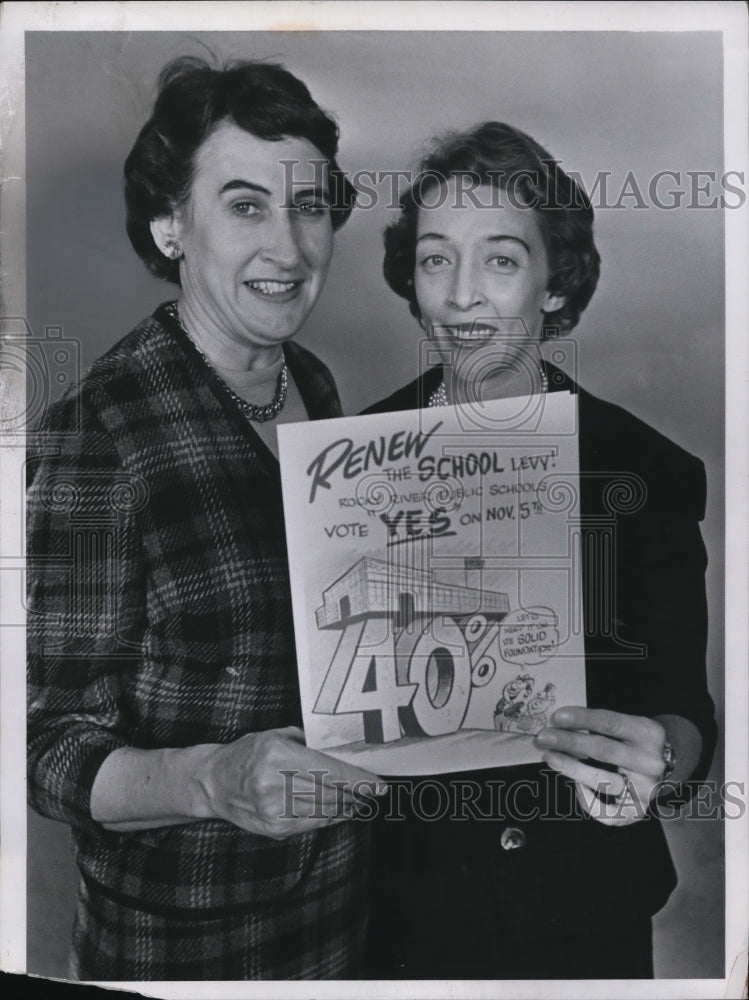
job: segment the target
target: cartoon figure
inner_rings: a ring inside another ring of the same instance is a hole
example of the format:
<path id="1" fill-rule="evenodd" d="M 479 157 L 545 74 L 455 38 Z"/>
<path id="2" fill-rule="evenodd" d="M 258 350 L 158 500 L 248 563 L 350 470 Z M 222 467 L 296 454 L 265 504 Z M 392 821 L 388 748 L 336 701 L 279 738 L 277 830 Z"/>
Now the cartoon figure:
<path id="1" fill-rule="evenodd" d="M 548 682 L 543 691 L 538 693 L 528 700 L 524 714 L 517 719 L 517 730 L 533 735 L 547 725 L 547 712 L 555 702 L 554 692 L 555 688 L 554 684 Z"/>
<path id="2" fill-rule="evenodd" d="M 504 686 L 502 695 L 496 706 L 494 716 L 495 729 L 502 731 L 515 731 L 514 723 L 522 713 L 528 698 L 532 692 L 535 681 L 529 674 L 521 674 Z"/>

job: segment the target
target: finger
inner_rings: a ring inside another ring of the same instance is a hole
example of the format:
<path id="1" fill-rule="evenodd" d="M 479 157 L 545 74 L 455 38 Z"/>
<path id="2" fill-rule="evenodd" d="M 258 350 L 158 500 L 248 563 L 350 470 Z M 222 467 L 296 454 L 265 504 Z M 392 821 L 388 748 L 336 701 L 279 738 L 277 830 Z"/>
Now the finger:
<path id="1" fill-rule="evenodd" d="M 662 757 L 657 751 L 595 734 L 547 728 L 539 732 L 534 739 L 538 746 L 545 749 L 550 749 L 584 759 L 589 759 L 654 777 L 659 775 L 663 768 Z"/>
<path id="2" fill-rule="evenodd" d="M 615 739 L 661 750 L 665 737 L 665 731 L 662 725 L 656 721 L 646 717 L 626 714 L 604 709 L 591 709 L 578 706 L 567 706 L 554 711 L 550 721 L 553 726 L 562 729 L 582 729 Z"/>
<path id="3" fill-rule="evenodd" d="M 277 729 L 276 732 L 301 745 L 305 745 L 305 738 L 303 730 L 297 726 L 288 726 Z"/>
<path id="4" fill-rule="evenodd" d="M 608 825 L 627 825 L 645 818 L 650 797 L 648 781 L 643 782 L 641 776 L 615 773 L 595 768 L 561 754 L 551 753 L 543 756 L 546 763 L 575 781 L 576 795 L 584 810 L 593 818 Z"/>
<path id="5" fill-rule="evenodd" d="M 300 785 L 295 787 L 291 795 L 287 795 L 284 810 L 288 813 L 290 809 L 302 818 L 324 818 L 346 816 L 352 816 L 361 811 L 371 811 L 374 799 L 370 796 L 353 795 L 339 787 L 332 789 L 318 787 L 313 789 L 311 785 Z"/>
<path id="6" fill-rule="evenodd" d="M 331 756 L 322 751 L 306 746 L 303 730 L 295 726 L 291 726 L 273 731 L 276 735 L 293 744 L 293 761 L 289 765 L 300 764 L 306 765 L 299 770 L 307 770 L 311 773 L 318 771 L 324 771 L 334 780 L 345 780 L 352 784 L 356 782 L 368 782 L 376 785 L 379 780 L 376 774 Z"/>
<path id="7" fill-rule="evenodd" d="M 342 782 L 351 787 L 358 786 L 366 787 L 372 790 L 370 794 L 383 794 L 387 789 L 387 783 L 371 772 L 337 759 L 319 751 L 304 748 L 303 759 L 304 769 L 312 775 L 323 773 L 323 782 L 329 784 Z"/>
<path id="8" fill-rule="evenodd" d="M 324 787 L 335 791 L 336 796 L 348 806 L 357 809 L 366 807 L 371 808 L 374 801 L 387 793 L 389 787 L 382 782 L 357 781 L 352 785 L 336 784 Z M 311 790 L 315 787 L 308 783 L 301 784 L 296 786 L 305 791 Z"/>
<path id="9" fill-rule="evenodd" d="M 631 799 L 618 802 L 607 802 L 598 797 L 591 789 L 584 785 L 576 784 L 576 796 L 583 809 L 593 819 L 607 826 L 619 827 L 633 824 L 642 818 L 643 813 Z"/>
<path id="10" fill-rule="evenodd" d="M 301 802 L 308 803 L 310 808 L 302 811 L 306 815 L 316 807 L 327 808 L 332 802 L 348 808 L 356 809 L 368 803 L 378 794 L 375 782 L 358 782 L 350 784 L 342 780 L 327 782 L 319 778 L 313 779 L 303 773 L 292 776 L 285 786 L 287 798 L 297 799 Z"/>
<path id="11" fill-rule="evenodd" d="M 353 786 L 359 785 L 368 787 L 372 789 L 380 789 L 374 794 L 382 794 L 387 788 L 387 783 L 382 781 L 377 775 L 371 772 L 328 756 L 324 754 L 319 755 L 335 781 L 344 781 Z"/>
<path id="12" fill-rule="evenodd" d="M 283 802 L 265 804 L 265 810 L 269 812 L 275 812 L 281 815 L 292 815 L 299 818 L 325 818 L 344 809 L 353 809 L 361 805 L 361 801 L 345 793 L 343 789 L 333 789 L 296 783 L 291 788 L 287 789 Z"/>
<path id="13" fill-rule="evenodd" d="M 586 764 L 574 757 L 570 757 L 562 753 L 551 752 L 543 754 L 543 760 L 551 767 L 584 786 L 596 794 L 615 798 L 627 791 L 627 778 L 621 774 Z"/>
<path id="14" fill-rule="evenodd" d="M 388 784 L 383 780 L 364 772 L 364 777 L 360 777 L 358 773 L 350 774 L 327 767 L 327 762 L 319 768 L 311 767 L 305 769 L 289 768 L 284 768 L 283 772 L 291 777 L 296 786 L 310 789 L 319 788 L 333 790 L 338 794 L 342 794 L 352 802 L 383 795 L 388 791 Z"/>
<path id="15" fill-rule="evenodd" d="M 361 802 L 353 803 L 341 797 L 295 788 L 287 793 L 283 798 L 276 797 L 251 807 L 241 801 L 233 802 L 232 821 L 254 832 L 259 832 L 267 836 L 288 836 L 311 829 L 317 829 L 332 823 L 351 819 L 366 807 Z"/>
<path id="16" fill-rule="evenodd" d="M 296 815 L 283 814 L 277 817 L 269 817 L 265 820 L 275 825 L 280 825 L 287 829 L 290 824 L 305 824 L 311 829 L 316 829 L 339 822 L 349 821 L 358 816 L 362 806 L 357 807 L 347 804 L 332 803 L 324 805 L 318 805 L 306 811 L 301 811 Z"/>

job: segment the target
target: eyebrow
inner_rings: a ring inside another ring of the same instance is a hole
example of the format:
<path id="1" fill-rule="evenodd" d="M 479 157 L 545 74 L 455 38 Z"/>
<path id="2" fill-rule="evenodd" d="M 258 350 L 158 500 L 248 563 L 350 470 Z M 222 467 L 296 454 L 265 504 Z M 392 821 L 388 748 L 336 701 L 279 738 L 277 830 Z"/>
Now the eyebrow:
<path id="1" fill-rule="evenodd" d="M 532 254 L 529 246 L 522 238 L 508 234 L 498 234 L 486 237 L 486 242 L 491 243 L 496 243 L 510 241 L 521 245 L 529 256 Z M 448 241 L 448 237 L 442 234 L 433 232 L 429 232 L 421 235 L 416 241 L 417 245 L 422 241 L 429 239 L 440 241 Z"/>
<path id="2" fill-rule="evenodd" d="M 249 190 L 257 192 L 268 197 L 272 197 L 271 191 L 260 185 L 246 180 L 238 179 L 233 179 L 222 186 L 219 192 L 220 195 L 237 190 Z M 311 185 L 307 188 L 294 190 L 292 204 L 302 198 L 312 196 L 322 199 L 329 199 L 329 191 L 327 186 L 323 187 L 318 185 Z"/>
<path id="3" fill-rule="evenodd" d="M 249 189 L 266 195 L 271 197 L 271 192 L 262 186 L 246 180 L 238 179 L 233 179 L 222 186 L 219 193 L 221 194 L 240 189 Z"/>
<path id="4" fill-rule="evenodd" d="M 319 198 L 327 199 L 329 196 L 329 190 L 327 186 L 314 185 L 312 184 L 306 188 L 296 188 L 293 193 L 293 197 L 297 199 L 301 197 L 308 197 L 312 195 Z"/>

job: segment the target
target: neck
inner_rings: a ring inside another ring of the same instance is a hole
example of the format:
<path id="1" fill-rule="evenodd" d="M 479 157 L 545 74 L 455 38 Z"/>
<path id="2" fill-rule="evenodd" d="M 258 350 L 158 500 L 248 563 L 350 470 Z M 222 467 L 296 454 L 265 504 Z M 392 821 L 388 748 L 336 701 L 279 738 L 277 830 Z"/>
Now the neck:
<path id="1" fill-rule="evenodd" d="M 534 360 L 532 364 L 516 368 L 503 368 L 492 371 L 485 376 L 477 379 L 475 371 L 466 372 L 463 378 L 460 369 L 445 368 L 444 378 L 447 394 L 451 402 L 459 404 L 530 395 L 545 391 L 547 387 L 545 375 L 538 360 Z"/>
<path id="2" fill-rule="evenodd" d="M 265 347 L 249 345 L 234 338 L 219 327 L 202 307 L 183 295 L 177 302 L 177 312 L 180 323 L 189 336 L 211 363 L 220 368 L 237 371 L 259 370 L 274 365 L 282 355 L 282 345 L 275 344 Z"/>

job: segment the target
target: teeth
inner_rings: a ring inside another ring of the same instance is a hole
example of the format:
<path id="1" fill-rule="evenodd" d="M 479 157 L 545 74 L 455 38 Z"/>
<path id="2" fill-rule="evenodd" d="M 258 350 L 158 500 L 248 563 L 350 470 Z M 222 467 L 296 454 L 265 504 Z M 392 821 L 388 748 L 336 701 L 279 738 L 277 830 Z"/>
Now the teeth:
<path id="1" fill-rule="evenodd" d="M 281 294 L 289 291 L 295 287 L 296 283 L 292 281 L 288 282 L 282 282 L 262 280 L 263 281 L 253 281 L 249 282 L 251 288 L 258 290 L 265 294 L 271 295 L 276 294 Z"/>
<path id="2" fill-rule="evenodd" d="M 496 332 L 495 328 L 490 326 L 474 326 L 470 327 L 453 327 L 453 332 L 455 336 L 462 339 L 483 338 L 494 335 Z"/>

